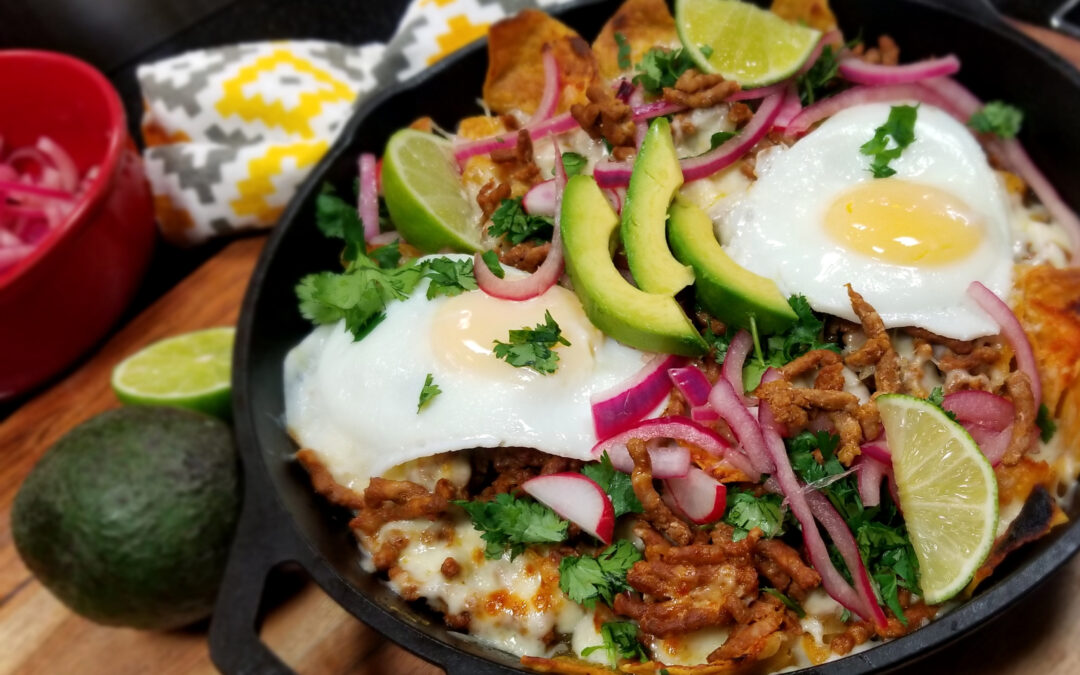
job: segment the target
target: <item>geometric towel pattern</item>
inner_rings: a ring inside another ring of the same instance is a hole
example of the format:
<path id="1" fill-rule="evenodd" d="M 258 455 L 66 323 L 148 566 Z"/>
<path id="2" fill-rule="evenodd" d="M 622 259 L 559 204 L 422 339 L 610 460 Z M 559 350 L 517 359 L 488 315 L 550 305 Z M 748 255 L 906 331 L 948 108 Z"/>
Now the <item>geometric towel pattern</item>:
<path id="1" fill-rule="evenodd" d="M 139 67 L 137 74 L 144 102 L 143 132 L 145 168 L 154 196 L 157 219 L 165 239 L 179 245 L 193 245 L 219 235 L 272 226 L 301 182 L 335 140 L 355 106 L 368 94 L 414 75 L 445 56 L 483 36 L 492 23 L 525 7 L 551 7 L 567 0 L 413 0 L 389 43 L 352 46 L 329 42 L 299 40 L 232 45 L 189 52 Z"/>

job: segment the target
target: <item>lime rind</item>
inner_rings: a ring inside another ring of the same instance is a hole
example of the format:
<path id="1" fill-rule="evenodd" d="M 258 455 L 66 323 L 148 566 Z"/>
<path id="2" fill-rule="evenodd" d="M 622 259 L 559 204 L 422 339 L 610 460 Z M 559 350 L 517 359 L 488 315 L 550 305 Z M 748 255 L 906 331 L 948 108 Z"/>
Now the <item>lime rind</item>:
<path id="1" fill-rule="evenodd" d="M 920 579 L 924 598 L 929 605 L 944 602 L 963 590 L 990 553 L 998 526 L 998 488 L 992 466 L 970 435 L 962 426 L 948 418 L 941 409 L 925 400 L 898 394 L 889 394 L 878 397 L 877 403 L 893 455 L 893 466 L 901 508 L 920 567 Z"/>
<path id="2" fill-rule="evenodd" d="M 676 26 L 680 40 L 698 68 L 707 73 L 718 73 L 746 88 L 766 86 L 790 77 L 803 66 L 814 50 L 821 36 L 821 31 L 791 23 L 768 11 L 738 0 L 677 0 L 675 7 Z M 713 50 L 707 58 L 702 50 L 706 45 Z"/>

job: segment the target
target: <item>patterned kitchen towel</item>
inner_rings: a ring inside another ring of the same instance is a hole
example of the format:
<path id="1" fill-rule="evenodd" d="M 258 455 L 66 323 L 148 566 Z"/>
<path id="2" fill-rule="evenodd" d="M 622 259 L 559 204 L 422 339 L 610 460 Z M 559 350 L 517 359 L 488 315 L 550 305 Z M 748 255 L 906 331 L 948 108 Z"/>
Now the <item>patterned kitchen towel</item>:
<path id="1" fill-rule="evenodd" d="M 318 41 L 286 41 L 242 44 L 194 51 L 140 67 L 137 74 L 144 100 L 143 132 L 145 169 L 153 191 L 158 222 L 167 241 L 191 246 L 218 235 L 272 226 L 305 176 L 333 143 L 355 105 L 372 92 L 408 78 L 461 47 L 485 35 L 489 24 L 527 7 L 550 7 L 570 0 L 412 0 L 396 33 L 389 43 L 354 46 Z"/>

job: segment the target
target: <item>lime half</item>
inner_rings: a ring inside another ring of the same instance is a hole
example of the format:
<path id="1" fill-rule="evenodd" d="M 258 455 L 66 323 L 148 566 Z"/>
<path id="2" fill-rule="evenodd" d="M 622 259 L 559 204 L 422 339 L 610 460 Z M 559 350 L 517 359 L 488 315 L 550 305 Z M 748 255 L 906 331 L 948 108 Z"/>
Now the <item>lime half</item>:
<path id="1" fill-rule="evenodd" d="M 235 329 L 231 327 L 219 327 L 188 333 L 156 342 L 127 358 L 114 368 L 111 382 L 113 390 L 122 402 L 129 404 L 177 406 L 227 418 L 231 411 L 231 363 Z"/>
<path id="2" fill-rule="evenodd" d="M 477 213 L 464 190 L 449 141 L 433 134 L 410 129 L 404 129 L 395 133 L 388 141 L 383 159 L 382 178 L 385 201 L 392 220 L 406 241 L 425 252 L 432 253 L 446 249 L 463 252 L 475 252 L 481 248 Z"/>
<path id="3" fill-rule="evenodd" d="M 995 537 L 998 520 L 998 502 L 997 481 L 990 463 L 964 428 L 949 419 L 941 409 L 925 400 L 896 394 L 877 397 L 877 403 L 891 452 L 900 505 L 920 567 L 920 583 L 927 604 L 936 604 L 951 598 L 964 588 L 989 554 Z"/>
<path id="4" fill-rule="evenodd" d="M 727 79 L 737 81 L 745 88 L 759 87 L 777 82 L 792 75 L 806 62 L 822 35 L 818 30 L 788 22 L 771 12 L 739 0 L 676 0 L 675 17 L 680 40 L 700 69 L 708 73 L 719 73 Z"/>

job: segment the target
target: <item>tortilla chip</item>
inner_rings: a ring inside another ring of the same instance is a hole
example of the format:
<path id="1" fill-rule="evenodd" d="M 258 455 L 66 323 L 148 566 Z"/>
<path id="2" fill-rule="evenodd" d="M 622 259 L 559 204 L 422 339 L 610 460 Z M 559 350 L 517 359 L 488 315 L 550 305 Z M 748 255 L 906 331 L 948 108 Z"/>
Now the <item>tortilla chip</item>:
<path id="1" fill-rule="evenodd" d="M 837 28 L 837 22 L 827 0 L 773 0 L 771 8 L 772 12 L 789 21 L 799 22 L 822 31 L 827 31 Z"/>
<path id="2" fill-rule="evenodd" d="M 618 65 L 618 46 L 614 34 L 619 33 L 624 36 L 630 49 L 630 65 L 638 63 L 649 49 L 659 46 L 674 47 L 679 44 L 675 23 L 665 0 L 626 0 L 604 26 L 592 46 L 603 79 L 613 79 L 625 70 Z"/>
<path id="3" fill-rule="evenodd" d="M 499 21 L 491 27 L 489 34 L 489 64 L 483 90 L 483 98 L 491 110 L 497 113 L 519 110 L 529 114 L 535 111 L 542 97 L 545 80 L 542 57 L 543 45 L 551 45 L 556 57 L 563 87 L 558 108 L 559 113 L 568 110 L 571 105 L 586 101 L 585 92 L 588 85 L 596 76 L 596 60 L 588 44 L 573 30 L 545 13 L 535 10 L 525 10 L 515 16 Z"/>

